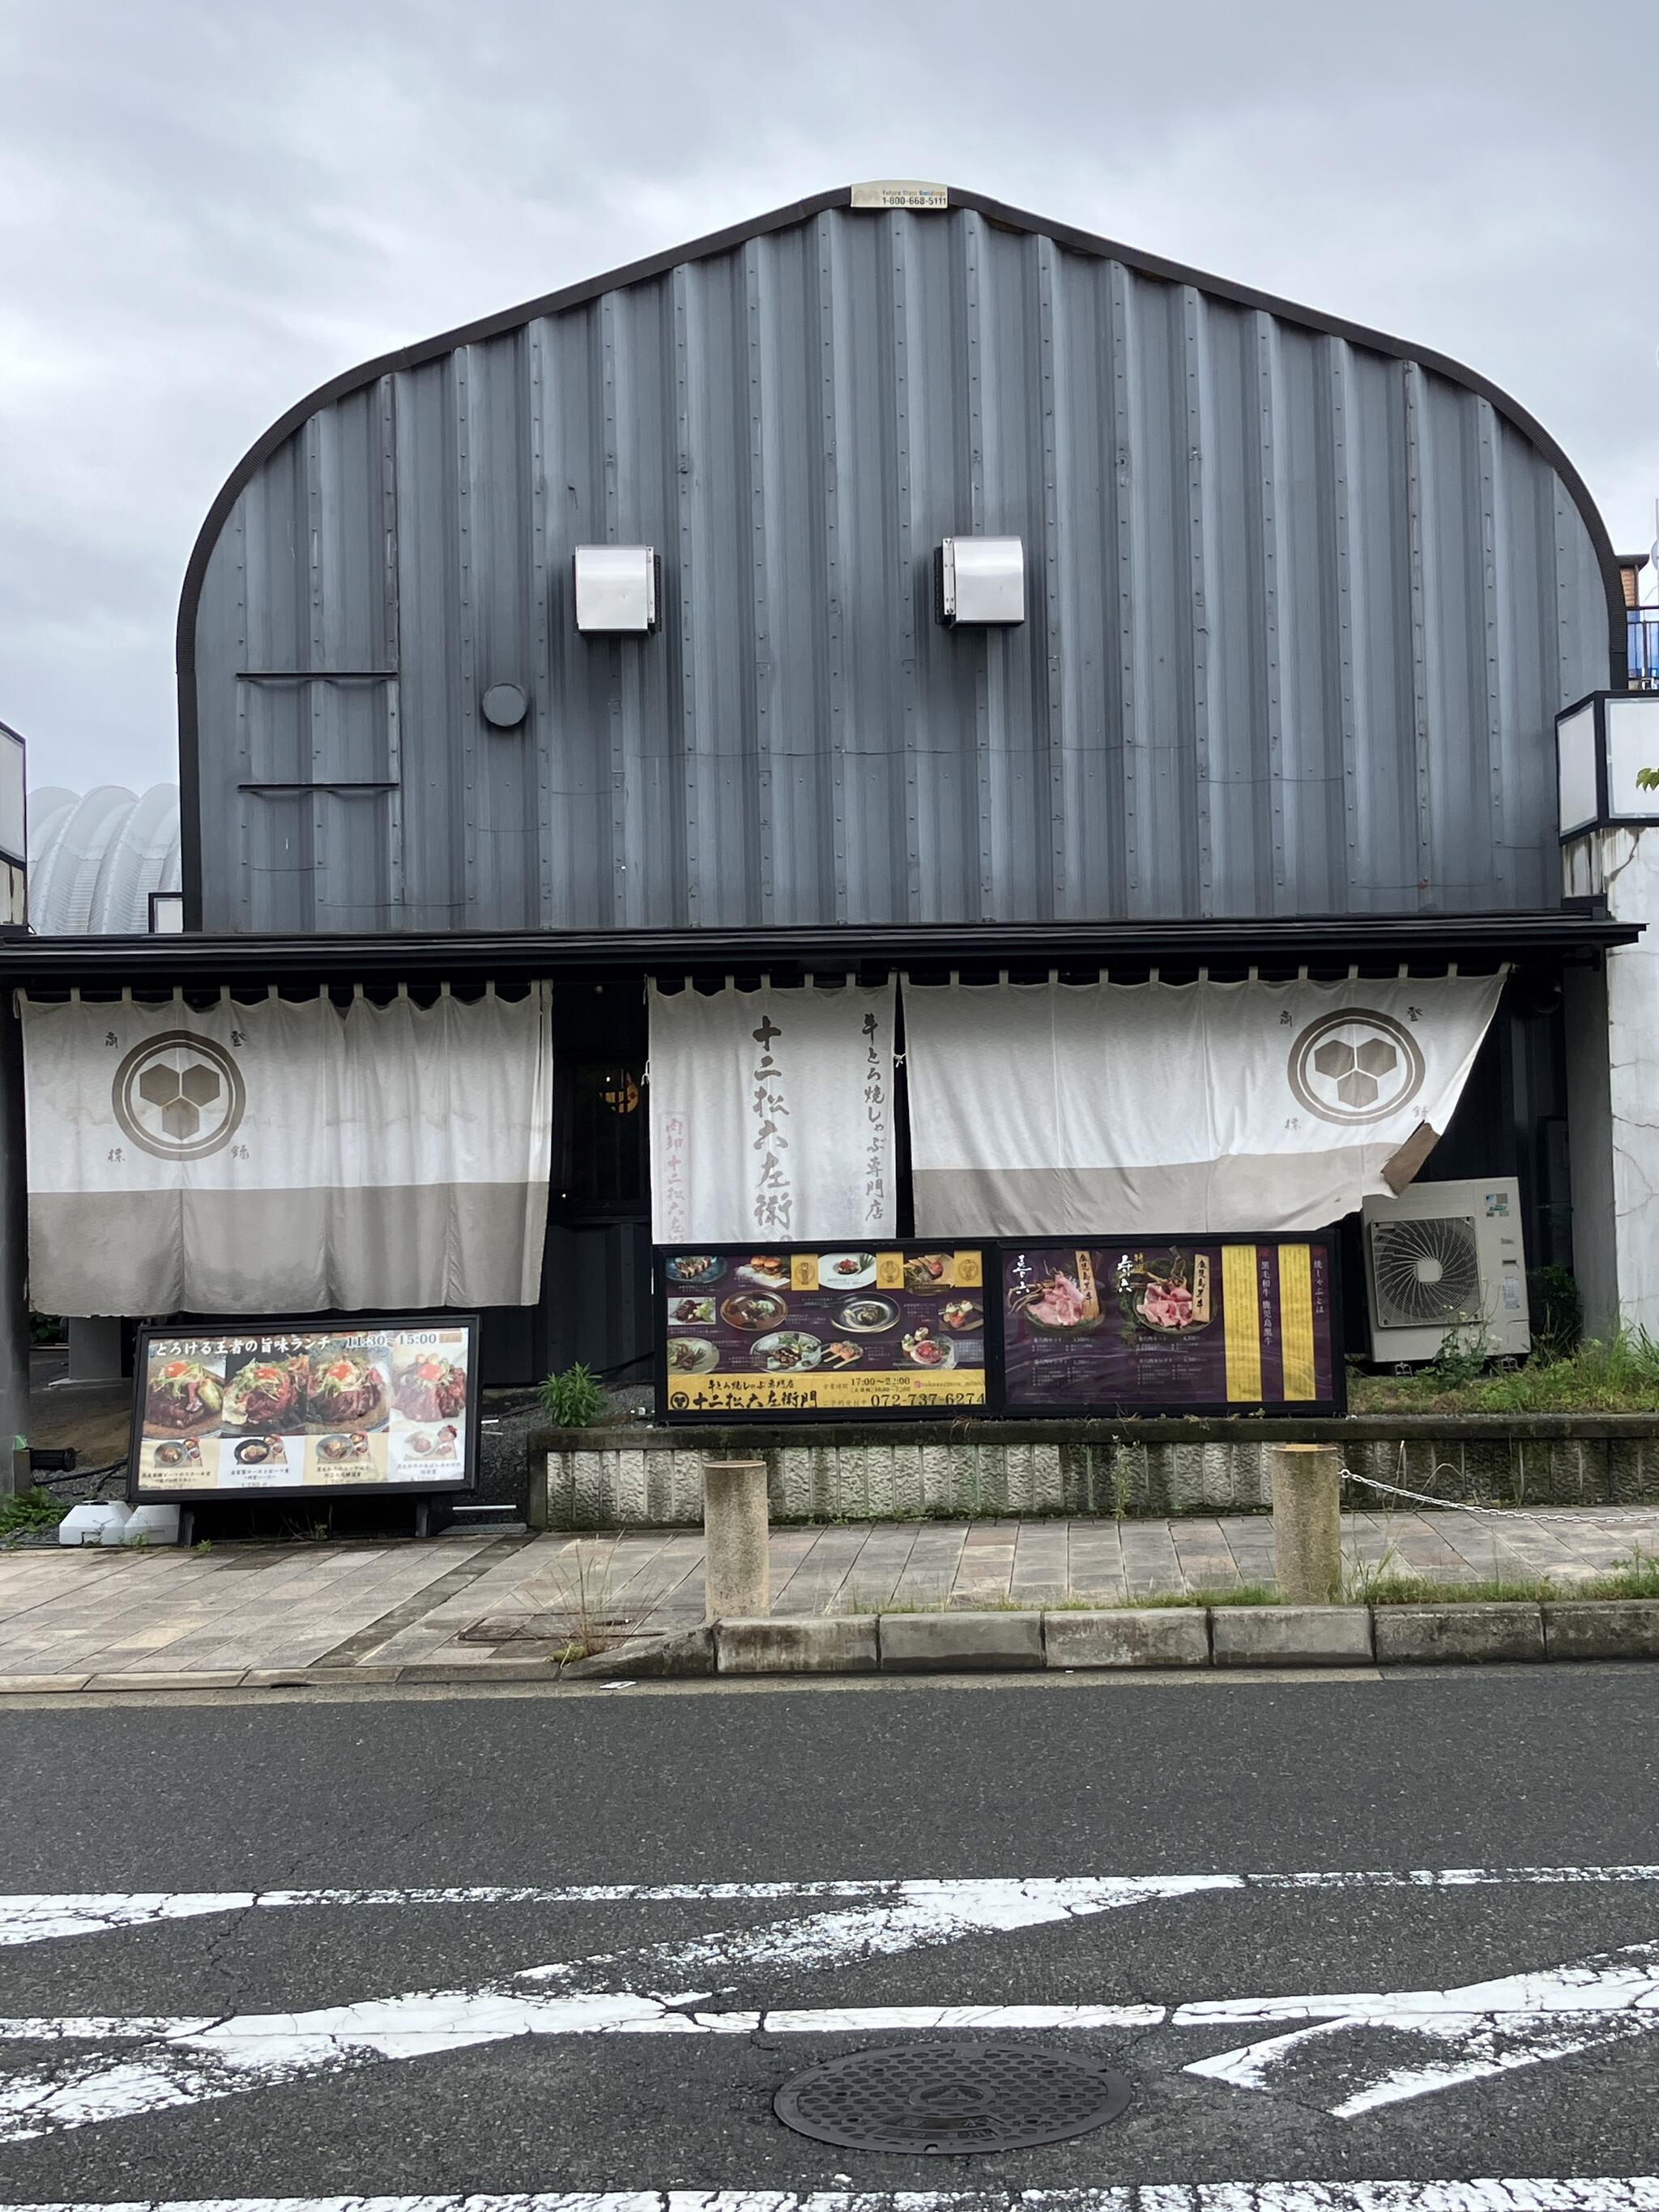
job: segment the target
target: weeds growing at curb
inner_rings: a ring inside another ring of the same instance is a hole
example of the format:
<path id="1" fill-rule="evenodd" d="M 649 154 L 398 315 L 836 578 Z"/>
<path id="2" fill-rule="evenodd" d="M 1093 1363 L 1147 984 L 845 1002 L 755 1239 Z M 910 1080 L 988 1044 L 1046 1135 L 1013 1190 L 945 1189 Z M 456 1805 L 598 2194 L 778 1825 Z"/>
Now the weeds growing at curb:
<path id="1" fill-rule="evenodd" d="M 1403 1574 L 1381 1577 L 1370 1584 L 1364 1599 L 1356 1601 L 1376 1606 L 1468 1603 L 1539 1602 L 1568 1595 L 1545 1577 L 1500 1577 L 1470 1582 L 1453 1582 Z"/>
<path id="2" fill-rule="evenodd" d="M 561 1666 L 596 1654 L 627 1640 L 635 1632 L 634 1621 L 618 1617 L 613 1592 L 614 1537 L 600 1555 L 594 1552 L 592 1540 L 577 1539 L 566 1545 L 561 1557 L 571 1564 L 560 1569 L 548 1611 L 565 1617 L 569 1641 L 553 1656 Z"/>
<path id="3" fill-rule="evenodd" d="M 1401 1579 L 1411 1579 L 1401 1565 L 1398 1547 L 1388 1533 L 1385 1521 L 1385 1546 L 1380 1559 L 1374 1561 L 1355 1559 L 1344 1559 L 1343 1598 L 1344 1603 L 1370 1603 L 1379 1586 Z"/>
<path id="4" fill-rule="evenodd" d="M 1644 1554 L 1639 1545 L 1634 1548 L 1630 1560 L 1615 1562 L 1606 1576 L 1596 1577 L 1594 1586 L 1600 1595 L 1602 1583 L 1613 1585 L 1606 1594 L 1627 1599 L 1659 1599 L 1659 1558 Z"/>
<path id="5" fill-rule="evenodd" d="M 1178 1593 L 1170 1592 L 1131 1596 L 1127 1601 L 1127 1609 L 1168 1609 L 1200 1607 L 1276 1607 L 1282 1602 L 1277 1592 L 1265 1585 L 1246 1583 L 1215 1589 L 1200 1589 Z"/>
<path id="6" fill-rule="evenodd" d="M 886 1601 L 855 1591 L 837 1596 L 825 1610 L 827 1618 L 974 1613 L 1060 1613 L 1231 1607 L 1272 1607 L 1282 1602 L 1275 1592 L 1261 1584 L 1243 1584 L 1217 1589 L 1115 1596 L 1108 1593 L 1013 1595 L 1006 1592 L 963 1593 L 932 1599 L 896 1598 Z"/>
<path id="7" fill-rule="evenodd" d="M 1638 1547 L 1628 1561 L 1620 1561 L 1602 1573 L 1580 1580 L 1562 1580 L 1548 1577 L 1495 1575 L 1484 1580 L 1465 1582 L 1410 1574 L 1389 1568 L 1389 1553 L 1374 1571 L 1364 1573 L 1355 1581 L 1349 1601 L 1381 1605 L 1512 1602 L 1541 1603 L 1624 1601 L 1659 1599 L 1659 1559 L 1644 1555 Z"/>

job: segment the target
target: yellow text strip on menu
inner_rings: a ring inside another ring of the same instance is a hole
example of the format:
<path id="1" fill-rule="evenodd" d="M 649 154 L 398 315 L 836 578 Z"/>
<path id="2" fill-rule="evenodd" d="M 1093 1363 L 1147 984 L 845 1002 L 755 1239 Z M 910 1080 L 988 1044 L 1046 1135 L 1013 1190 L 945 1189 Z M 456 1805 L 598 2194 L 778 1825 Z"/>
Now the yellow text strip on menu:
<path id="1" fill-rule="evenodd" d="M 1279 1321 L 1283 1369 L 1283 1397 L 1285 1401 L 1310 1401 L 1316 1397 L 1311 1258 L 1309 1245 L 1291 1243 L 1279 1246 Z"/>
<path id="2" fill-rule="evenodd" d="M 919 1404 L 977 1406 L 985 1402 L 986 1380 L 984 1370 L 957 1369 L 942 1372 L 839 1374 L 806 1373 L 775 1376 L 739 1374 L 675 1376 L 672 1383 L 672 1401 L 677 1410 L 694 1408 L 744 1413 L 787 1413 L 857 1408 L 880 1410 Z"/>
<path id="3" fill-rule="evenodd" d="M 1255 1245 L 1224 1245 L 1222 1252 L 1222 1280 L 1226 1393 L 1229 1402 L 1260 1401 L 1262 1395 L 1261 1332 L 1256 1284 L 1256 1252 Z"/>

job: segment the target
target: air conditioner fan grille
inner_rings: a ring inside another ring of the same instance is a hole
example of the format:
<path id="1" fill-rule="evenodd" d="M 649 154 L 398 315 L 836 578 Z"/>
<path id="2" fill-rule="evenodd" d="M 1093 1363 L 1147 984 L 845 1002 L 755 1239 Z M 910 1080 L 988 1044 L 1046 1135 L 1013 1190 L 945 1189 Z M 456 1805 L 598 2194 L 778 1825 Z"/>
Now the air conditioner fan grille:
<path id="1" fill-rule="evenodd" d="M 1467 1216 L 1434 1218 L 1382 1220 L 1370 1224 L 1372 1275 L 1376 1296 L 1378 1324 L 1386 1328 L 1441 1326 L 1480 1319 L 1481 1306 L 1481 1284 L 1475 1225 Z"/>

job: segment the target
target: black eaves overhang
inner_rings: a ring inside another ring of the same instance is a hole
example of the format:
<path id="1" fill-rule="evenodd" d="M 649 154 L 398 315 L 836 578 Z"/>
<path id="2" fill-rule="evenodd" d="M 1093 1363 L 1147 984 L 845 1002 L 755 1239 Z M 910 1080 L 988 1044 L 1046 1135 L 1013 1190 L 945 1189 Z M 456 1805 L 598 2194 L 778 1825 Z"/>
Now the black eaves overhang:
<path id="1" fill-rule="evenodd" d="M 593 983 L 769 975 L 775 982 L 897 969 L 923 978 L 1106 971 L 1127 977 L 1155 967 L 1169 981 L 1205 969 L 1216 977 L 1382 969 L 1403 964 L 1426 973 L 1450 963 L 1490 968 L 1504 962 L 1548 965 L 1584 960 L 1637 939 L 1641 928 L 1589 907 L 1456 915 L 1434 914 L 1051 924 L 888 925 L 570 932 L 325 934 L 294 937 L 177 935 L 41 937 L 0 933 L 0 982 L 15 988 L 106 994 L 158 990 L 547 981 Z"/>

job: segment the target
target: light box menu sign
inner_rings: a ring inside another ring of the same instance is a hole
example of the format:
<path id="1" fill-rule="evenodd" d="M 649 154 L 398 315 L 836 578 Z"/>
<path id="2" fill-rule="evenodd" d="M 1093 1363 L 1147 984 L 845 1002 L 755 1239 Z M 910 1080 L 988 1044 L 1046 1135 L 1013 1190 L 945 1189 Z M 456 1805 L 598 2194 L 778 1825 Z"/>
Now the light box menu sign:
<path id="1" fill-rule="evenodd" d="M 468 1315 L 434 1322 L 395 1320 L 323 1328 L 301 1324 L 148 1329 L 140 1337 L 129 1489 L 133 1498 L 215 1498 L 237 1492 L 312 1494 L 322 1492 L 469 1488 L 476 1480 L 477 1420 L 475 1386 L 477 1318 Z"/>
<path id="2" fill-rule="evenodd" d="M 884 1249 L 659 1249 L 655 1272 L 659 1314 L 659 1402 L 671 1419 L 985 1410 L 988 1401 L 985 1253 L 917 1243 Z"/>
<path id="3" fill-rule="evenodd" d="M 1001 1247 L 1000 1260 L 1005 1409 L 1008 1413 L 1229 1412 L 1269 1406 L 1306 1413 L 1342 1410 L 1344 1379 L 1335 1310 L 1335 1270 L 1330 1242 L 1322 1237 L 1115 1242 L 1083 1248 L 1056 1243 Z"/>

